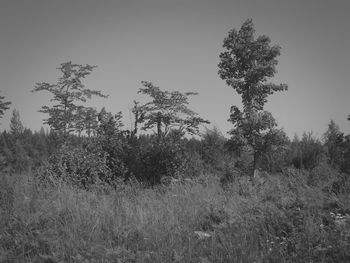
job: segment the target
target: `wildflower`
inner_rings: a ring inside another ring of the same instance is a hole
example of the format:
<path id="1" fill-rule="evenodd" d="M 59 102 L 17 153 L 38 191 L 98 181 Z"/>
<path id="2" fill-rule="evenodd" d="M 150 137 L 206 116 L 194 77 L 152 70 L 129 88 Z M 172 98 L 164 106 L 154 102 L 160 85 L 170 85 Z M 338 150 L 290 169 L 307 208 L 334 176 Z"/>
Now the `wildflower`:
<path id="1" fill-rule="evenodd" d="M 194 232 L 197 236 L 199 239 L 205 239 L 210 237 L 212 236 L 208 233 L 201 231 L 194 231 Z"/>

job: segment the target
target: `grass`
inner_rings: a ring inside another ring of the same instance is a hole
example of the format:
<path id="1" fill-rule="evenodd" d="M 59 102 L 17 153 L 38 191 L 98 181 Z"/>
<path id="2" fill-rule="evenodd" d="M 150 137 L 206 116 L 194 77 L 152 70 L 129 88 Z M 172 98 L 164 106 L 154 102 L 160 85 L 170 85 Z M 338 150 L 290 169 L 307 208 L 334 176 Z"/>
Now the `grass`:
<path id="1" fill-rule="evenodd" d="M 66 184 L 58 184 L 48 187 L 42 187 L 38 185 L 32 175 L 1 176 L 0 223 L 0 262 L 196 262 L 200 263 L 217 262 L 350 262 L 350 201 L 349 194 L 345 192 L 336 195 L 329 190 L 324 182 L 320 185 L 309 183 L 307 175 L 293 170 L 291 174 L 269 175 L 253 183 L 244 177 L 235 179 L 232 183 L 223 187 L 216 176 L 203 176 L 193 181 L 176 183 L 166 188 L 162 187 L 147 189 L 139 185 L 124 185 L 115 191 L 102 191 L 98 189 L 87 191 L 74 188 Z"/>

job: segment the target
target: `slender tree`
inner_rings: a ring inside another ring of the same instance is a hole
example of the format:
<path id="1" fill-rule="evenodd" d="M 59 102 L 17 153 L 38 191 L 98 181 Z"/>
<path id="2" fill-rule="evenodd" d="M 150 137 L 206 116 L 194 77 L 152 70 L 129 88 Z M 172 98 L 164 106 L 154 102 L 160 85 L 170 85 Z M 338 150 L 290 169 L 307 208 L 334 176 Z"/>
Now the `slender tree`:
<path id="1" fill-rule="evenodd" d="M 150 82 L 142 81 L 144 88 L 140 88 L 139 93 L 147 95 L 151 97 L 151 101 L 137 108 L 139 113 L 138 117 L 139 121 L 143 123 L 143 129 L 146 130 L 156 128 L 158 138 L 164 137 L 170 131 L 175 129 L 192 134 L 198 134 L 199 130 L 199 125 L 205 123 L 209 123 L 208 121 L 201 118 L 193 111 L 186 106 L 189 104 L 188 100 L 189 96 L 196 95 L 198 93 L 190 92 L 182 93 L 178 91 L 170 92 L 166 91 L 162 91 L 159 87 L 155 86 Z"/>
<path id="2" fill-rule="evenodd" d="M 276 66 L 278 62 L 276 58 L 280 53 L 280 47 L 275 45 L 270 47 L 270 38 L 264 35 L 255 38 L 255 32 L 254 25 L 251 19 L 247 19 L 243 24 L 240 30 L 232 29 L 224 40 L 223 45 L 225 51 L 220 54 L 220 59 L 218 75 L 242 97 L 243 110 L 241 110 L 236 106 L 231 106 L 231 112 L 229 121 L 233 123 L 234 129 L 230 132 L 232 136 L 230 142 L 237 148 L 247 147 L 253 150 L 253 170 L 255 169 L 261 156 L 268 149 L 270 144 L 283 142 L 283 130 L 276 130 L 277 124 L 271 113 L 264 110 L 264 106 L 267 101 L 267 97 L 277 91 L 287 90 L 287 84 L 276 84 L 268 82 L 268 79 L 273 77 L 276 72 Z"/>
<path id="3" fill-rule="evenodd" d="M 10 120 L 10 128 L 11 134 L 15 136 L 17 138 L 23 133 L 24 129 L 23 125 L 20 119 L 20 115 L 18 110 L 14 109 L 12 113 L 12 116 Z"/>
<path id="4" fill-rule="evenodd" d="M 11 107 L 8 106 L 12 103 L 10 102 L 3 101 L 5 100 L 5 97 L 4 96 L 0 96 L 0 119 L 2 118 L 6 110 L 7 110 Z"/>
<path id="5" fill-rule="evenodd" d="M 83 106 L 78 104 L 84 103 L 93 96 L 104 97 L 104 98 L 108 97 L 99 91 L 88 89 L 82 84 L 82 80 L 88 75 L 89 75 L 96 66 L 72 64 L 72 62 L 67 62 L 62 64 L 58 69 L 61 71 L 63 76 L 59 78 L 56 84 L 42 83 L 37 83 L 33 91 L 34 92 L 45 90 L 53 94 L 53 98 L 50 100 L 56 103 L 52 106 L 43 106 L 39 112 L 45 113 L 49 115 L 49 118 L 44 120 L 44 123 L 50 125 L 51 129 L 58 132 L 60 134 L 65 138 L 71 133 L 81 129 L 80 120 L 84 114 L 80 114 L 84 108 Z M 75 127 L 78 122 L 79 127 Z"/>

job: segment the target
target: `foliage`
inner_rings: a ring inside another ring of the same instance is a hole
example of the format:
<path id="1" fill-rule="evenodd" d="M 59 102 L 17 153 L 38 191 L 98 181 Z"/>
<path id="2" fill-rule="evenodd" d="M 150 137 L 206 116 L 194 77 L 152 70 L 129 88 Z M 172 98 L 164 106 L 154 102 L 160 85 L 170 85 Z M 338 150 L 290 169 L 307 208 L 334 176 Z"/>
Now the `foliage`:
<path id="1" fill-rule="evenodd" d="M 50 187 L 40 187 L 32 175 L 9 177 L 3 185 L 14 198 L 2 199 L 0 211 L 7 206 L 11 207 L 10 213 L 0 215 L 0 262 L 60 262 L 233 262 L 350 262 L 350 218 L 348 212 L 350 208 L 349 199 L 341 194 L 336 195 L 322 190 L 321 185 L 307 184 L 307 172 L 290 169 L 282 174 L 274 175 L 266 174 L 263 182 L 254 184 L 245 177 L 238 178 L 223 191 L 215 176 L 202 176 L 196 180 L 173 183 L 167 188 L 144 188 L 129 184 L 125 184 L 116 191 L 102 192 L 97 189 L 87 191 L 57 182 Z"/>
<path id="2" fill-rule="evenodd" d="M 44 168 L 44 172 L 38 174 L 38 179 L 43 182 L 48 182 L 52 183 L 55 181 L 59 180 L 84 189 L 90 189 L 94 186 L 103 183 L 113 184 L 116 180 L 112 176 L 111 171 L 107 165 L 107 154 L 102 155 L 100 153 L 88 148 L 63 146 L 49 158 L 48 163 Z"/>
<path id="3" fill-rule="evenodd" d="M 259 162 L 263 156 L 267 157 L 268 153 L 273 151 L 275 149 L 279 149 L 285 145 L 287 141 L 287 137 L 283 130 L 275 128 L 277 125 L 274 119 L 270 113 L 266 111 L 253 111 L 245 116 L 234 106 L 235 110 L 230 117 L 231 122 L 235 125 L 235 129 L 230 131 L 231 137 L 228 143 L 230 148 L 248 151 L 252 152 L 253 160 L 253 171 L 259 164 Z"/>
<path id="4" fill-rule="evenodd" d="M 194 112 L 187 107 L 188 101 L 188 96 L 197 95 L 197 93 L 191 92 L 182 93 L 178 91 L 171 92 L 159 90 L 161 88 L 154 86 L 151 82 L 141 81 L 144 88 L 140 88 L 139 93 L 147 95 L 151 97 L 151 101 L 141 106 L 135 105 L 137 113 L 141 112 L 139 119 L 144 124 L 143 129 L 148 130 L 156 127 L 158 137 L 166 135 L 170 130 L 175 129 L 192 134 L 198 134 L 199 130 L 199 125 L 205 123 L 209 123 L 209 122 L 201 118 Z"/>
<path id="5" fill-rule="evenodd" d="M 59 78 L 56 84 L 50 84 L 45 82 L 37 83 L 33 91 L 33 92 L 42 91 L 47 91 L 53 94 L 53 98 L 50 100 L 56 103 L 52 106 L 42 106 L 40 112 L 48 114 L 49 118 L 44 120 L 44 123 L 50 125 L 51 129 L 62 135 L 66 139 L 69 134 L 75 131 L 81 132 L 84 127 L 80 125 L 82 119 L 86 119 L 86 113 L 90 110 L 77 103 L 84 103 L 94 95 L 101 97 L 108 97 L 98 91 L 87 89 L 82 83 L 82 79 L 91 73 L 95 66 L 74 64 L 71 62 L 67 62 L 62 64 L 58 69 L 61 71 L 63 76 Z"/>
<path id="6" fill-rule="evenodd" d="M 205 164 L 212 167 L 216 170 L 222 170 L 223 168 L 224 163 L 223 163 L 226 152 L 225 145 L 227 140 L 226 139 L 216 127 L 215 127 L 211 130 L 207 129 L 205 133 L 202 135 L 201 146 L 201 150 L 200 150 L 202 158 Z"/>
<path id="7" fill-rule="evenodd" d="M 350 174 L 350 135 L 346 135 L 344 140 L 343 147 L 342 158 L 342 162 L 340 165 L 340 171 L 341 171 L 345 173 Z"/>
<path id="8" fill-rule="evenodd" d="M 324 158 L 324 149 L 322 144 L 319 139 L 314 136 L 312 132 L 306 133 L 304 132 L 300 141 L 296 135 L 291 144 L 291 159 L 292 163 L 296 168 L 300 169 L 304 169 L 311 170 L 317 166 Z"/>
<path id="9" fill-rule="evenodd" d="M 323 134 L 324 140 L 324 144 L 326 148 L 330 164 L 335 167 L 339 167 L 341 165 L 342 161 L 343 143 L 344 139 L 344 135 L 340 130 L 338 125 L 332 120 L 331 120 L 328 126 L 328 128 L 324 135 Z"/>
<path id="10" fill-rule="evenodd" d="M 77 116 L 75 126 L 75 130 L 78 134 L 80 136 L 85 131 L 87 136 L 90 137 L 93 135 L 96 135 L 97 130 L 98 126 L 98 118 L 97 120 L 98 114 L 96 110 L 96 109 L 89 107 L 79 107 L 77 110 Z"/>
<path id="11" fill-rule="evenodd" d="M 243 108 L 242 112 L 237 106 L 231 106 L 231 113 L 229 121 L 233 123 L 234 129 L 230 132 L 231 136 L 230 140 L 234 148 L 250 147 L 252 149 L 253 161 L 253 170 L 257 165 L 259 160 L 263 154 L 267 151 L 269 146 L 277 142 L 277 145 L 283 141 L 283 132 L 275 129 L 277 124 L 271 113 L 263 110 L 264 105 L 267 101 L 267 97 L 277 91 L 287 90 L 287 84 L 279 84 L 267 83 L 268 78 L 272 78 L 276 72 L 277 59 L 276 58 L 280 53 L 280 47 L 276 46 L 270 46 L 270 37 L 263 35 L 255 39 L 254 34 L 255 32 L 253 23 L 250 19 L 244 22 L 240 30 L 232 29 L 224 40 L 223 48 L 226 50 L 220 54 L 219 72 L 219 76 L 242 97 Z"/>
<path id="12" fill-rule="evenodd" d="M 139 149 L 140 149 L 139 157 L 141 164 L 141 173 L 137 174 L 136 178 L 146 181 L 152 185 L 156 185 L 161 183 L 161 179 L 166 176 L 168 177 L 177 178 L 184 176 L 187 159 L 184 150 L 184 143 L 181 139 L 182 135 L 177 132 L 173 131 L 168 134 L 164 139 L 160 141 L 153 136 L 150 139 L 147 144 L 141 144 Z"/>
<path id="13" fill-rule="evenodd" d="M 41 132 L 33 132 L 29 129 L 24 129 L 20 136 L 5 131 L 0 134 L 0 172 L 13 172 L 17 173 L 29 171 L 31 169 L 35 169 L 44 163 L 51 154 L 58 148 L 56 135 L 53 133 L 46 133 L 42 130 Z"/>
<path id="14" fill-rule="evenodd" d="M 4 114 L 4 112 L 10 108 L 9 105 L 11 105 L 11 102 L 5 101 L 4 102 L 5 98 L 4 96 L 0 96 L 0 117 L 1 119 Z"/>
<path id="15" fill-rule="evenodd" d="M 10 130 L 11 134 L 12 134 L 16 137 L 18 137 L 23 133 L 24 129 L 23 125 L 20 119 L 20 115 L 18 110 L 14 109 L 12 113 L 12 116 L 10 120 Z"/>
<path id="16" fill-rule="evenodd" d="M 260 36 L 255 40 L 254 35 L 255 31 L 253 21 L 249 19 L 242 24 L 241 30 L 232 29 L 224 40 L 223 47 L 227 50 L 220 54 L 219 73 L 220 77 L 240 95 L 242 96 L 242 101 L 245 109 L 251 109 L 262 110 L 264 105 L 267 101 L 267 96 L 272 94 L 276 91 L 282 91 L 287 89 L 287 84 L 282 84 L 278 85 L 271 83 L 266 83 L 268 78 L 273 77 L 276 72 L 276 66 L 278 62 L 275 58 L 280 55 L 280 47 L 275 45 L 270 47 L 270 38 L 264 35 Z"/>

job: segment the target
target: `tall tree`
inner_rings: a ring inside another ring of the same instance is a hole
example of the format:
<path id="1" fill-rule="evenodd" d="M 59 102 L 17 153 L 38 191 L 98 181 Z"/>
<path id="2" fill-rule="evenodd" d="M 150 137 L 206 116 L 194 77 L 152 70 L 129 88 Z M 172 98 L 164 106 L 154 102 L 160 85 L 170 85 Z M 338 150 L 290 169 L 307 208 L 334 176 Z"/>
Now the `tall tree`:
<path id="1" fill-rule="evenodd" d="M 11 134 L 15 136 L 17 138 L 23 133 L 24 129 L 23 125 L 20 119 L 20 115 L 18 110 L 14 109 L 12 113 L 12 116 L 10 120 L 10 128 Z"/>
<path id="2" fill-rule="evenodd" d="M 0 96 L 0 118 L 2 118 L 4 114 L 4 112 L 10 108 L 9 106 L 11 103 L 12 102 L 8 102 L 4 101 L 5 97 L 4 96 Z"/>
<path id="3" fill-rule="evenodd" d="M 255 32 L 254 25 L 251 19 L 247 19 L 243 24 L 240 30 L 232 29 L 224 40 L 223 45 L 225 51 L 220 54 L 220 59 L 218 75 L 242 97 L 243 111 L 236 106 L 231 106 L 231 112 L 229 121 L 233 123 L 234 129 L 230 132 L 232 136 L 230 141 L 238 148 L 249 147 L 253 152 L 253 170 L 255 169 L 261 156 L 267 149 L 270 144 L 283 142 L 283 131 L 276 129 L 277 124 L 271 113 L 264 110 L 264 106 L 267 101 L 267 97 L 277 91 L 287 90 L 287 84 L 276 84 L 268 82 L 268 79 L 273 77 L 276 72 L 276 66 L 278 62 L 276 57 L 280 55 L 280 47 L 275 45 L 270 47 L 270 37 L 263 35 L 255 38 Z"/>
<path id="4" fill-rule="evenodd" d="M 88 75 L 89 75 L 96 66 L 74 64 L 71 62 L 62 63 L 58 69 L 61 71 L 63 76 L 59 78 L 56 84 L 50 84 L 45 82 L 37 83 L 33 91 L 34 92 L 45 90 L 53 94 L 53 98 L 50 100 L 56 103 L 52 106 L 43 106 L 39 112 L 49 114 L 49 118 L 44 120 L 44 123 L 50 125 L 51 129 L 52 129 L 60 134 L 65 138 L 71 133 L 80 128 L 79 126 L 77 129 L 76 125 L 82 117 L 81 111 L 84 107 L 78 104 L 84 103 L 94 95 L 100 97 L 108 97 L 99 91 L 88 89 L 82 84 L 82 80 Z"/>
<path id="5" fill-rule="evenodd" d="M 144 88 L 140 88 L 138 93 L 150 96 L 151 97 L 151 101 L 141 106 L 136 105 L 138 110 L 138 117 L 142 116 L 142 118 L 138 120 L 144 124 L 143 129 L 146 130 L 156 128 L 158 138 L 165 136 L 170 130 L 178 130 L 192 134 L 197 134 L 199 131 L 199 125 L 205 123 L 209 123 L 208 121 L 201 118 L 193 111 L 186 106 L 189 104 L 188 100 L 189 96 L 196 95 L 198 93 L 190 92 L 182 93 L 178 91 L 171 92 L 167 91 L 163 91 L 158 87 L 147 81 L 141 81 Z"/>

